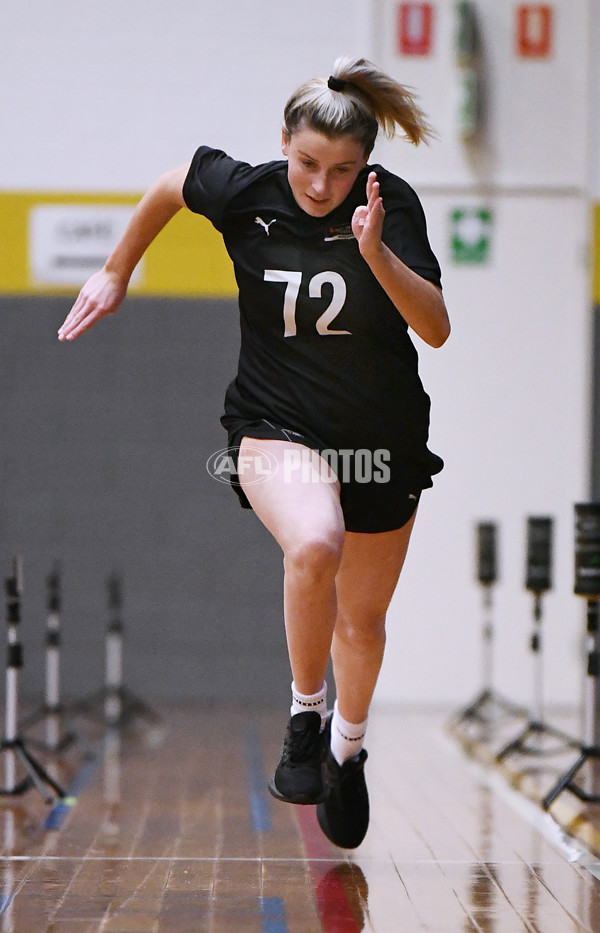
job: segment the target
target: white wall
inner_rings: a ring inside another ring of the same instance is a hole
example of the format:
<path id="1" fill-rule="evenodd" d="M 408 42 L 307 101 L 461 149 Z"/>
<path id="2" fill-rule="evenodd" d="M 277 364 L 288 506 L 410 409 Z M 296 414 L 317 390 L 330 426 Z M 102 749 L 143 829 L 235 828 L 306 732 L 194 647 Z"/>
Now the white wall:
<path id="1" fill-rule="evenodd" d="M 336 55 L 362 51 L 356 37 L 364 20 L 361 0 L 327 2 L 308 0 L 301 5 L 268 0 L 218 0 L 174 0 L 168 4 L 158 0 L 25 0 L 0 6 L 0 127 L 0 186 L 4 188 L 34 188 L 140 190 L 161 172 L 190 158 L 199 143 L 216 145 L 252 162 L 279 157 L 281 114 L 286 98 L 304 79 L 328 72 Z"/>
<path id="2" fill-rule="evenodd" d="M 440 259 L 454 329 L 450 342 L 439 352 L 420 346 L 424 380 L 433 400 L 432 444 L 448 464 L 423 502 L 405 572 L 390 613 L 388 652 L 378 692 L 380 702 L 403 700 L 464 702 L 479 686 L 480 594 L 473 581 L 474 522 L 482 518 L 498 519 L 501 527 L 501 581 L 497 589 L 497 686 L 518 699 L 530 698 L 530 658 L 527 652 L 531 602 L 522 589 L 525 515 L 547 513 L 557 518 L 556 589 L 544 602 L 548 699 L 575 702 L 579 697 L 581 606 L 571 594 L 572 502 L 586 497 L 589 316 L 586 258 L 587 206 L 588 15 L 592 0 L 556 1 L 557 39 L 553 57 L 545 62 L 517 61 L 512 51 L 512 2 L 484 0 L 478 3 L 485 44 L 489 107 L 488 135 L 479 147 L 467 149 L 459 140 L 456 118 L 456 65 L 452 49 L 454 2 L 438 0 L 434 55 L 427 59 L 401 58 L 394 47 L 396 3 L 391 0 L 307 0 L 303 3 L 176 0 L 167 6 L 158 0 L 22 1 L 0 7 L 0 189 L 141 190 L 162 170 L 189 159 L 197 144 L 208 141 L 252 162 L 277 157 L 282 104 L 298 83 L 313 74 L 327 74 L 337 54 L 368 54 L 417 91 L 441 138 L 428 149 L 415 151 L 401 142 L 378 144 L 376 156 L 409 179 L 423 196 L 432 240 Z M 495 210 L 491 263 L 478 268 L 452 266 L 448 244 L 448 213 L 452 206 L 485 202 Z"/>
<path id="3" fill-rule="evenodd" d="M 470 187 L 477 183 L 551 190 L 571 188 L 581 191 L 585 183 L 588 153 L 586 142 L 589 96 L 590 0 L 561 0 L 553 3 L 555 25 L 553 50 L 549 58 L 525 58 L 515 55 L 514 23 L 517 4 L 504 0 L 476 0 L 483 55 L 483 79 L 488 115 L 485 139 L 470 151 L 458 138 L 459 71 L 455 46 L 456 21 L 454 0 L 438 0 L 436 7 L 433 53 L 429 56 L 402 56 L 397 53 L 396 0 L 374 0 L 374 12 L 382 27 L 377 31 L 376 56 L 397 79 L 417 90 L 422 104 L 441 140 L 425 150 L 384 148 L 401 165 L 419 187 L 432 185 Z"/>
<path id="4" fill-rule="evenodd" d="M 442 264 L 446 297 L 454 327 L 451 339 L 441 351 L 421 350 L 423 377 L 433 399 L 432 443 L 448 462 L 433 491 L 424 500 L 409 560 L 390 615 L 389 649 L 377 696 L 383 701 L 400 696 L 424 701 L 436 694 L 463 700 L 478 692 L 481 674 L 481 594 L 474 582 L 475 523 L 483 518 L 499 521 L 501 579 L 495 590 L 495 686 L 507 695 L 529 703 L 532 695 L 532 658 L 527 649 L 532 625 L 532 597 L 524 591 L 526 516 L 548 514 L 556 518 L 555 589 L 544 600 L 543 636 L 546 698 L 555 702 L 577 702 L 580 696 L 583 607 L 573 594 L 573 502 L 587 498 L 591 312 L 589 296 L 588 121 L 590 68 L 588 48 L 590 3 L 583 1 L 554 3 L 555 40 L 551 57 L 525 60 L 514 53 L 514 3 L 483 0 L 477 3 L 483 44 L 487 108 L 485 132 L 477 144 L 467 145 L 460 139 L 458 116 L 458 67 L 453 45 L 455 4 L 438 3 L 433 55 L 428 58 L 400 57 L 396 50 L 396 2 L 381 0 L 376 6 L 381 23 L 377 58 L 398 79 L 419 90 L 422 104 L 441 138 L 425 152 L 387 143 L 379 148 L 387 164 L 406 174 L 421 193 L 429 220 L 430 236 Z M 452 264 L 448 216 L 452 208 L 471 204 L 491 207 L 493 219 L 491 262 L 477 268 Z"/>
<path id="5" fill-rule="evenodd" d="M 589 77 L 590 97 L 590 112 L 592 116 L 590 128 L 589 169 L 591 195 L 596 203 L 600 200 L 600 120 L 598 116 L 600 110 L 600 4 L 591 2 L 590 9 L 590 28 L 589 32 L 590 52 L 590 73 Z"/>
<path id="6" fill-rule="evenodd" d="M 556 518 L 555 590 L 546 597 L 544 626 L 547 699 L 564 702 L 579 698 L 581 604 L 572 594 L 572 502 L 585 499 L 587 468 L 588 325 L 586 276 L 582 258 L 586 211 L 581 199 L 504 196 L 493 199 L 496 221 L 494 258 L 489 267 L 464 269 L 451 266 L 446 251 L 446 218 L 454 196 L 426 198 L 432 237 L 444 266 L 446 298 L 453 322 L 453 335 L 441 351 L 421 347 L 422 375 L 432 397 L 432 447 L 446 458 L 446 468 L 423 498 L 411 551 L 390 617 L 388 652 L 378 696 L 390 701 L 397 693 L 423 701 L 435 695 L 458 698 L 479 689 L 481 595 L 474 583 L 474 524 L 481 519 L 497 519 L 500 527 L 500 582 L 496 588 L 497 656 L 496 687 L 513 697 L 530 700 L 531 662 L 527 648 L 531 627 L 532 598 L 523 590 L 526 515 L 552 515 Z"/>

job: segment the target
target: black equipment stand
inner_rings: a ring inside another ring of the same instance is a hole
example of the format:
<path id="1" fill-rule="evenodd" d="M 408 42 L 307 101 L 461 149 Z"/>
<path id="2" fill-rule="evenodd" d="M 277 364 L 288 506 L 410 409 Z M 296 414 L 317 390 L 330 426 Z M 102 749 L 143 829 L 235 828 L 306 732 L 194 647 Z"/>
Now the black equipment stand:
<path id="1" fill-rule="evenodd" d="M 600 502 L 575 504 L 575 594 L 587 598 L 587 631 L 588 643 L 586 696 L 585 700 L 586 726 L 584 743 L 573 743 L 579 750 L 579 756 L 572 766 L 562 775 L 542 801 L 543 808 L 547 810 L 563 790 L 568 789 L 583 802 L 600 803 L 596 762 L 600 762 L 600 523 Z M 581 787 L 575 780 L 579 772 L 589 762 L 592 768 L 587 788 Z"/>
<path id="2" fill-rule="evenodd" d="M 144 702 L 123 685 L 123 640 L 124 628 L 121 616 L 122 602 L 122 588 L 121 577 L 114 572 L 107 580 L 109 619 L 106 634 L 105 687 L 91 697 L 76 704 L 75 708 L 95 718 L 100 719 L 111 729 L 125 727 L 134 718 L 144 719 L 154 724 L 162 723 L 161 717 Z M 99 707 L 99 713 L 94 712 Z"/>
<path id="3" fill-rule="evenodd" d="M 46 668 L 45 687 L 45 703 L 21 722 L 21 729 L 26 730 L 41 721 L 45 720 L 45 741 L 30 738 L 31 745 L 56 753 L 64 751 L 74 743 L 81 745 L 87 757 L 96 757 L 91 747 L 70 724 L 68 713 L 61 703 L 60 686 L 61 614 L 62 607 L 60 565 L 56 564 L 52 572 L 47 578 Z"/>
<path id="4" fill-rule="evenodd" d="M 50 803 L 57 797 L 62 799 L 66 793 L 29 751 L 18 730 L 18 673 L 23 664 L 23 653 L 22 646 L 18 640 L 18 626 L 21 616 L 22 572 L 20 560 L 15 557 L 12 576 L 5 580 L 8 637 L 6 679 L 6 693 L 5 730 L 4 737 L 0 744 L 0 751 L 5 757 L 5 785 L 0 790 L 0 795 L 10 796 L 21 794 L 33 786 L 38 790 L 45 802 Z M 17 782 L 16 765 L 17 759 L 22 763 L 26 773 L 21 780 Z M 55 796 L 49 793 L 50 788 Z"/>
<path id="5" fill-rule="evenodd" d="M 476 527 L 476 577 L 483 590 L 482 659 L 482 689 L 472 701 L 452 718 L 450 727 L 454 728 L 462 724 L 472 724 L 488 726 L 496 722 L 500 716 L 521 717 L 525 714 L 523 708 L 513 703 L 496 692 L 493 686 L 493 659 L 494 637 L 493 604 L 493 587 L 497 580 L 497 525 L 493 522 L 479 522 Z"/>
<path id="6" fill-rule="evenodd" d="M 529 755 L 554 754 L 566 747 L 577 747 L 579 744 L 559 730 L 545 723 L 543 716 L 543 671 L 542 648 L 542 596 L 552 588 L 553 518 L 546 517 L 528 517 L 527 522 L 527 536 L 525 588 L 533 594 L 533 628 L 530 640 L 530 649 L 534 658 L 533 700 L 529 719 L 524 729 L 501 749 L 496 756 L 496 760 L 500 761 L 514 753 Z M 560 746 L 545 747 L 543 741 L 545 735 L 557 740 Z"/>

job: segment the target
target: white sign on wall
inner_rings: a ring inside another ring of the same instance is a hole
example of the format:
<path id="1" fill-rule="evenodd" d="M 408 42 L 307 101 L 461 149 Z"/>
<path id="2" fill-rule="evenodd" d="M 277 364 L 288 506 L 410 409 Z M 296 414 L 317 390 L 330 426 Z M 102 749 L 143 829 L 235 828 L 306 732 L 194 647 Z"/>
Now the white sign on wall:
<path id="1" fill-rule="evenodd" d="M 29 220 L 29 261 L 31 282 L 37 286 L 81 286 L 89 276 L 101 268 L 121 237 L 134 210 L 132 206 L 117 205 L 43 204 L 32 208 Z M 131 281 L 139 280 L 142 268 L 139 264 Z"/>

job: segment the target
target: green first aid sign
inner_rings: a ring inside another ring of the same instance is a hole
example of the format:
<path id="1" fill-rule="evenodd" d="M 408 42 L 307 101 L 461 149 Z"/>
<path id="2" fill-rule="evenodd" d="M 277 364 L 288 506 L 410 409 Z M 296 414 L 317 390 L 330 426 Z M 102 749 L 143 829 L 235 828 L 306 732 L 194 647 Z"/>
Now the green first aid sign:
<path id="1" fill-rule="evenodd" d="M 489 260 L 490 254 L 493 215 L 489 208 L 477 206 L 454 208 L 450 213 L 450 252 L 453 262 L 461 264 L 484 264 Z"/>

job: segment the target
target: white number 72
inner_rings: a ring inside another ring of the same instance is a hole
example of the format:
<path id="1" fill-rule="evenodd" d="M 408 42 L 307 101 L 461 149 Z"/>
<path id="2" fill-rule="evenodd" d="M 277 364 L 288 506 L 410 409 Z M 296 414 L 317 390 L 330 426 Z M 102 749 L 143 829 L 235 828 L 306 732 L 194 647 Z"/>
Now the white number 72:
<path id="1" fill-rule="evenodd" d="M 314 298 L 321 298 L 324 283 L 333 286 L 333 294 L 329 305 L 316 322 L 316 331 L 322 335 L 346 335 L 352 332 L 345 330 L 332 330 L 329 326 L 342 309 L 345 302 L 347 290 L 345 280 L 340 274 L 333 271 L 324 271 L 312 277 L 309 283 L 309 297 Z M 302 278 L 302 272 L 278 270 L 265 270 L 264 280 L 268 282 L 282 282 L 286 283 L 283 308 L 284 330 L 284 337 L 295 336 L 297 332 L 296 321 L 296 306 Z"/>

